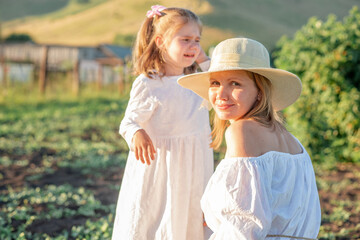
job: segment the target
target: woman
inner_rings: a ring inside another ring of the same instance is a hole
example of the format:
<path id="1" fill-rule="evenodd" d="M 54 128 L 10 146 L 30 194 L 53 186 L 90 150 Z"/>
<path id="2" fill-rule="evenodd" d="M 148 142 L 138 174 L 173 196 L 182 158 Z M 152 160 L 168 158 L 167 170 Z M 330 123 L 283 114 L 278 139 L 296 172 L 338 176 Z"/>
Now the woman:
<path id="1" fill-rule="evenodd" d="M 192 90 L 205 99 L 209 100 L 216 113 L 214 123 L 212 147 L 216 148 L 220 146 L 224 131 L 227 147 L 225 158 L 221 161 L 209 182 L 202 198 L 201 203 L 207 225 L 212 229 L 213 233 L 210 239 L 257 239 L 316 239 L 319 231 L 321 220 L 321 212 L 314 172 L 310 158 L 305 149 L 297 139 L 287 131 L 283 124 L 278 112 L 296 101 L 301 92 L 301 81 L 295 74 L 279 69 L 271 68 L 268 51 L 261 43 L 247 38 L 235 38 L 223 41 L 214 50 L 209 71 L 185 76 L 179 79 L 178 83 L 184 87 Z"/>

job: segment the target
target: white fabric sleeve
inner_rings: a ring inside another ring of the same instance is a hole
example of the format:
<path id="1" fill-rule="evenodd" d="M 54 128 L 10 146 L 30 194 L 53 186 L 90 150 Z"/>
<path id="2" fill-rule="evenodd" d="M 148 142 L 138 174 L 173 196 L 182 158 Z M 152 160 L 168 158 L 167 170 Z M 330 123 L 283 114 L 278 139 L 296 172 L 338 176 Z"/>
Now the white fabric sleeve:
<path id="1" fill-rule="evenodd" d="M 121 122 L 119 132 L 125 139 L 130 149 L 132 150 L 132 140 L 133 136 L 138 130 L 142 129 L 141 124 L 145 122 L 149 119 L 156 108 L 158 104 L 157 98 L 151 95 L 150 90 L 146 81 L 144 81 L 144 78 L 138 77 L 134 82 L 131 89 L 130 96 L 123 120 Z"/>
<path id="2" fill-rule="evenodd" d="M 221 170 L 214 174 L 218 176 L 215 179 L 211 179 L 211 184 L 219 185 L 214 189 L 224 189 L 221 199 L 215 204 L 223 204 L 217 207 L 219 219 L 218 226 L 216 230 L 210 239 L 215 240 L 260 240 L 265 239 L 271 225 L 272 214 L 269 197 L 264 182 L 259 175 L 256 167 L 248 161 L 238 162 Z M 212 194 L 216 199 L 216 195 L 221 194 L 218 190 Z"/>
<path id="3" fill-rule="evenodd" d="M 200 68 L 203 72 L 205 71 L 209 71 L 208 70 L 210 66 L 210 62 L 211 63 L 210 59 L 208 60 L 207 60 L 203 62 L 198 64 Z"/>

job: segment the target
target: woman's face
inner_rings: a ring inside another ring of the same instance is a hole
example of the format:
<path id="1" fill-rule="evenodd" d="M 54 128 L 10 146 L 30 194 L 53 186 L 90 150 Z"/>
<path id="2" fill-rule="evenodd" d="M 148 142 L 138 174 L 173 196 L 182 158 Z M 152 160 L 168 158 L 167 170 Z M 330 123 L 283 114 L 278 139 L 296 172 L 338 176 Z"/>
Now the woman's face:
<path id="1" fill-rule="evenodd" d="M 209 99 L 219 118 L 223 120 L 228 120 L 232 122 L 241 118 L 253 108 L 255 103 L 259 97 L 259 91 L 255 84 L 254 80 L 251 79 L 246 72 L 247 71 L 238 70 L 236 71 L 228 71 L 213 73 L 210 76 Z"/>

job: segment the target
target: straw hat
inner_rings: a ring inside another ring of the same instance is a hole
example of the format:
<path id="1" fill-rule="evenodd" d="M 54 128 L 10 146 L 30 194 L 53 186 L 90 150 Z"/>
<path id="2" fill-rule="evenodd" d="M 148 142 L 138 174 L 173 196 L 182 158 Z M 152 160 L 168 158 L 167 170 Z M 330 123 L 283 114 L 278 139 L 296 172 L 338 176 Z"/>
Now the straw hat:
<path id="1" fill-rule="evenodd" d="M 203 98 L 208 100 L 209 79 L 211 73 L 233 70 L 245 70 L 257 73 L 268 78 L 271 82 L 273 87 L 272 98 L 272 103 L 275 110 L 278 111 L 283 109 L 295 102 L 300 95 L 302 88 L 301 81 L 298 76 L 287 71 L 270 67 L 270 63 L 269 54 L 266 48 L 260 43 L 254 40 L 246 38 L 232 38 L 221 42 L 214 49 L 209 70 L 205 72 L 196 73 L 184 76 L 178 79 L 178 83 L 182 86 L 191 90 Z"/>

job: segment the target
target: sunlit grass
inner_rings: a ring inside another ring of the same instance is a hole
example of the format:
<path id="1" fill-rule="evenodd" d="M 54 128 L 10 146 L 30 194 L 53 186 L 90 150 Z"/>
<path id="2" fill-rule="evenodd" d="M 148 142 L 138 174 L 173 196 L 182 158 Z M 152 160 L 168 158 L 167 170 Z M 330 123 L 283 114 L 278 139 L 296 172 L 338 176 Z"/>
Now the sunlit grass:
<path id="1" fill-rule="evenodd" d="M 174 6 L 183 7 L 195 10 L 197 14 L 203 14 L 211 12 L 211 6 L 205 1 L 195 0 L 175 1 L 177 0 L 164 1 L 166 0 L 154 1 L 132 0 L 133 1 L 121 0 L 92 0 L 87 4 L 80 4 L 73 0 L 64 8 L 54 13 L 38 17 L 32 17 L 8 22 L 3 25 L 3 33 L 5 36 L 13 32 L 18 32 L 27 33 L 33 37 L 36 42 L 45 43 L 72 45 L 97 45 L 101 43 L 112 43 L 117 34 L 131 34 L 135 35 L 139 29 L 142 22 L 145 18 L 146 11 L 150 8 L 151 5 L 160 4 L 167 6 Z M 229 36 L 228 31 L 216 30 L 221 34 L 211 34 L 213 28 L 208 28 L 204 36 L 205 44 L 222 41 L 224 36 Z M 206 49 L 210 45 L 204 45 Z M 207 32 L 211 33 L 208 36 Z"/>

